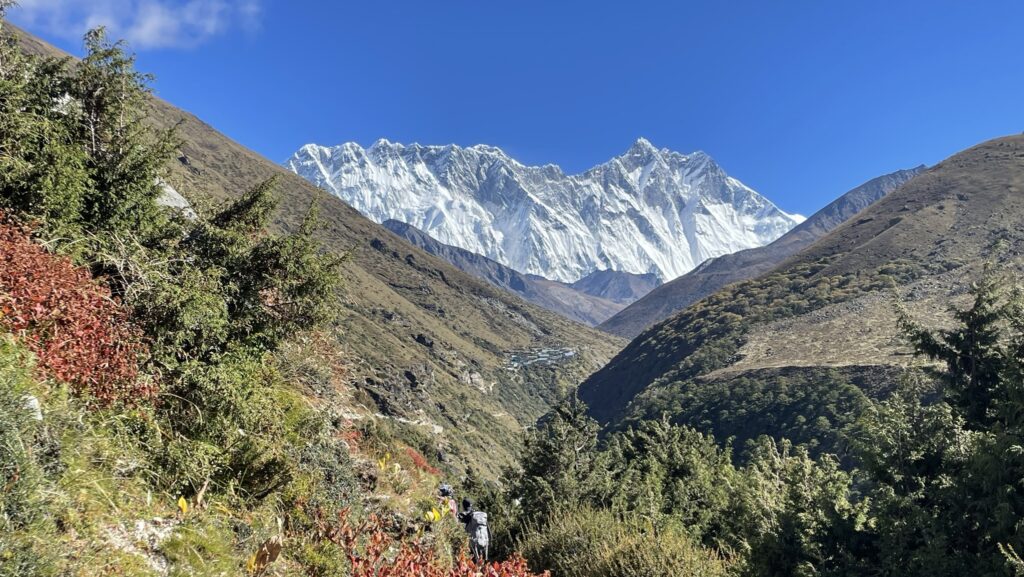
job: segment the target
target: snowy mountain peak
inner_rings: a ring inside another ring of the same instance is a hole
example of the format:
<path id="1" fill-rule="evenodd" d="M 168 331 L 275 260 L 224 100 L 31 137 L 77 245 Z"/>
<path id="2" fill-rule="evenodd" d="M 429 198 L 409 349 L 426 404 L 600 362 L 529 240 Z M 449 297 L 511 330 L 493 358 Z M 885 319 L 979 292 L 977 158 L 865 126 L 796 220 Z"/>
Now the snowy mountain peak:
<path id="1" fill-rule="evenodd" d="M 631 155 L 657 153 L 658 150 L 650 141 L 643 137 L 639 137 L 632 145 L 627 153 Z"/>
<path id="2" fill-rule="evenodd" d="M 481 144 L 468 147 L 404 145 L 381 139 L 366 149 L 353 142 L 331 147 L 303 145 L 285 164 L 290 170 L 329 190 L 377 222 L 393 219 L 412 224 L 441 242 L 479 253 L 522 272 L 571 283 L 597 270 L 614 270 L 640 274 L 653 273 L 666 280 L 677 277 L 709 258 L 769 243 L 803 220 L 778 209 L 773 203 L 731 177 L 703 151 L 687 155 L 656 147 L 645 138 L 638 138 L 625 153 L 580 174 L 566 175 L 557 165 L 525 166 L 499 148 Z"/>

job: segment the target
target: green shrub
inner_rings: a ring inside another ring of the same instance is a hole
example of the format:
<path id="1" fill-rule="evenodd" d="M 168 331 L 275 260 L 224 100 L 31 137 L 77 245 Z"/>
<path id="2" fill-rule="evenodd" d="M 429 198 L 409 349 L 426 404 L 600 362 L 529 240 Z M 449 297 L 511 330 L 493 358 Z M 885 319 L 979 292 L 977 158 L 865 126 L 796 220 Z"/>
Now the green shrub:
<path id="1" fill-rule="evenodd" d="M 711 435 L 704 435 L 688 427 L 672 425 L 666 419 L 643 422 L 637 427 L 615 435 L 609 442 L 612 508 L 626 516 L 652 523 L 659 527 L 675 523 L 685 528 L 687 533 L 698 542 L 715 543 L 722 530 L 722 516 L 732 496 L 736 473 L 731 462 L 731 447 L 720 448 Z"/>
<path id="2" fill-rule="evenodd" d="M 558 577 L 649 577 L 659 575 L 670 575 L 684 577 L 715 577 L 729 574 L 730 562 L 714 551 L 701 548 L 681 527 L 673 525 L 657 528 L 620 517 L 610 512 L 583 508 L 561 508 L 553 512 L 544 524 L 528 530 L 519 546 L 534 570 L 550 569 Z"/>

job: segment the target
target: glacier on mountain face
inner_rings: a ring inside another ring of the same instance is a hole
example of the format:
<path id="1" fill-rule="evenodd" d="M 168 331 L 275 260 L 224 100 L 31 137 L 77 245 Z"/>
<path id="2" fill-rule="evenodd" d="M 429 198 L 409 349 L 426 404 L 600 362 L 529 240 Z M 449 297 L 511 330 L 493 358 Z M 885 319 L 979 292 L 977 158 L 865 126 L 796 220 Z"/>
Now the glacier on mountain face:
<path id="1" fill-rule="evenodd" d="M 597 270 L 614 270 L 640 274 L 655 273 L 666 281 L 687 272 L 706 259 L 772 242 L 804 219 L 785 213 L 764 197 L 727 174 L 704 152 L 685 154 L 656 148 L 645 139 L 638 139 L 626 153 L 582 173 L 568 176 L 557 165 L 524 166 L 494 146 L 478 145 L 469 147 L 404 145 L 382 139 L 365 149 L 352 141 L 332 148 L 308 143 L 284 163 L 288 169 L 331 192 L 376 222 L 394 219 L 411 224 L 441 242 L 476 252 L 522 272 L 571 283 Z"/>

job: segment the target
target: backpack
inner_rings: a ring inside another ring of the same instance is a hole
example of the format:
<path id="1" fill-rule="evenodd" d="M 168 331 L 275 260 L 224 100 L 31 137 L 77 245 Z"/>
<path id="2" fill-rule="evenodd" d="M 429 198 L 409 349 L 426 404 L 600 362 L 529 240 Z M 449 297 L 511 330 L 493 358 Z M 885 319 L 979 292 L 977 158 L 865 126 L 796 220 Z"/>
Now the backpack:
<path id="1" fill-rule="evenodd" d="M 487 513 L 480 511 L 473 511 L 471 515 L 470 521 L 467 528 L 471 542 L 479 547 L 486 548 L 489 543 L 489 531 L 487 525 Z"/>

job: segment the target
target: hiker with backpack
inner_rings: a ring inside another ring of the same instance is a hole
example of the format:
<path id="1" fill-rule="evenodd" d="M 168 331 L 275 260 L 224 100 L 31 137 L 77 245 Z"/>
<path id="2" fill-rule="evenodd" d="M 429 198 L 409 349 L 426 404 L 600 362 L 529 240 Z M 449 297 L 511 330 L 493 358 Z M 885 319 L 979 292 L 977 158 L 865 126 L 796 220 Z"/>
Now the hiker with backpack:
<path id="1" fill-rule="evenodd" d="M 463 499 L 462 504 L 463 512 L 459 513 L 458 517 L 460 522 L 464 524 L 466 530 L 469 536 L 469 542 L 472 559 L 475 564 L 487 563 L 487 553 L 489 542 L 489 530 L 487 524 L 487 513 L 480 511 L 473 510 L 472 502 L 468 499 Z"/>
<path id="2" fill-rule="evenodd" d="M 458 512 L 453 490 L 451 486 L 447 484 L 442 484 L 439 488 L 439 503 L 440 509 L 443 515 L 451 514 L 454 519 Z"/>

